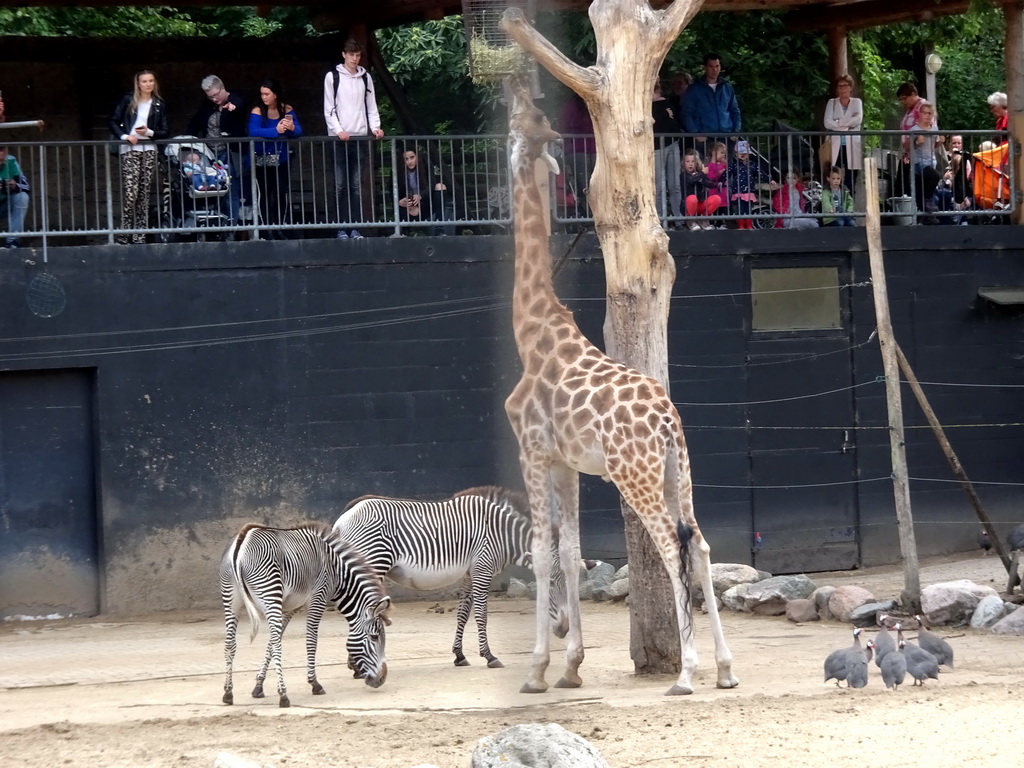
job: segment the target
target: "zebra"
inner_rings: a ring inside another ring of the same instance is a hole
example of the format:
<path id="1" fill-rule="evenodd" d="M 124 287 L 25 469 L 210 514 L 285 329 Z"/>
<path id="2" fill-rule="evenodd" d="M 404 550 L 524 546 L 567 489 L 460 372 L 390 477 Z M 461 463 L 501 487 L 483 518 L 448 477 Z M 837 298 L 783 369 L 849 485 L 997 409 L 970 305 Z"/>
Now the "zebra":
<path id="1" fill-rule="evenodd" d="M 432 502 L 365 495 L 351 501 L 336 521 L 333 530 L 360 551 L 379 575 L 386 576 L 400 585 L 419 590 L 436 589 L 463 580 L 453 650 L 455 666 L 469 666 L 463 653 L 463 632 L 473 607 L 479 635 L 479 652 L 491 669 L 504 666 L 490 650 L 487 637 L 487 595 L 493 576 L 509 565 L 532 566 L 529 506 L 525 496 L 493 485 L 463 490 L 447 500 Z M 564 637 L 568 628 L 565 590 L 561 570 L 556 568 L 549 609 L 557 636 Z"/>
<path id="2" fill-rule="evenodd" d="M 251 624 L 250 642 L 254 639 L 264 618 L 268 622 L 270 634 L 266 654 L 251 696 L 263 698 L 263 685 L 271 660 L 277 670 L 279 707 L 289 707 L 281 661 L 281 638 L 291 618 L 306 606 L 307 679 L 315 696 L 326 693 L 316 678 L 315 661 L 319 624 L 328 602 L 333 602 L 350 625 L 346 645 L 352 669 L 371 687 L 378 688 L 386 681 L 385 629 L 391 622 L 385 611 L 391 606 L 381 580 L 354 548 L 340 539 L 323 523 L 307 523 L 294 528 L 277 528 L 254 524 L 244 525 L 225 550 L 220 567 L 220 581 L 226 628 L 225 647 L 226 672 L 223 703 L 233 705 L 232 673 L 239 609 L 244 605 Z"/>

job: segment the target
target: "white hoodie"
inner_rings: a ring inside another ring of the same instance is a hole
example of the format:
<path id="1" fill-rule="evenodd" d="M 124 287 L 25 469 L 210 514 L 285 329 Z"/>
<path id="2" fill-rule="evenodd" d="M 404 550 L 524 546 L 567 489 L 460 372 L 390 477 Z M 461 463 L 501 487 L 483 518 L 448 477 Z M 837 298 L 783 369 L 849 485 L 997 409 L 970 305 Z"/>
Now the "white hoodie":
<path id="1" fill-rule="evenodd" d="M 339 76 L 337 93 L 335 98 L 333 73 L 329 71 L 325 76 L 324 87 L 324 114 L 327 126 L 328 135 L 336 136 L 340 130 L 358 136 L 368 135 L 374 130 L 380 130 L 380 119 L 372 80 L 363 67 L 358 66 L 355 74 L 350 73 L 341 63 L 337 65 L 336 70 Z"/>

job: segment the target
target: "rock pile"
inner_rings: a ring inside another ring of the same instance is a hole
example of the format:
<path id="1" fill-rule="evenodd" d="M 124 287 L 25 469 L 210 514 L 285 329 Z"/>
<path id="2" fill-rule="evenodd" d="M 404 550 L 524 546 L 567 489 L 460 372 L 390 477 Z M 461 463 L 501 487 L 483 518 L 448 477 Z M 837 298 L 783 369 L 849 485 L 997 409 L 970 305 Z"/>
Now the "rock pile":
<path id="1" fill-rule="evenodd" d="M 879 615 L 900 611 L 897 599 L 879 599 L 867 590 L 857 586 L 818 586 L 805 575 L 775 576 L 742 564 L 712 563 L 712 579 L 715 598 L 719 608 L 768 616 L 785 616 L 793 622 L 835 620 L 859 627 L 877 627 Z M 966 580 L 930 584 L 922 589 L 922 613 L 929 624 L 947 626 L 968 626 L 997 634 L 1024 635 L 1024 607 L 1003 600 L 995 589 Z M 629 600 L 628 565 L 617 569 L 613 565 L 600 561 L 588 561 L 589 568 L 580 569 L 580 600 L 613 601 Z M 507 593 L 509 597 L 536 597 L 535 584 L 512 578 Z M 701 586 L 696 580 L 692 584 L 694 604 L 699 607 L 706 601 Z M 905 627 L 917 626 L 912 618 L 902 620 Z"/>

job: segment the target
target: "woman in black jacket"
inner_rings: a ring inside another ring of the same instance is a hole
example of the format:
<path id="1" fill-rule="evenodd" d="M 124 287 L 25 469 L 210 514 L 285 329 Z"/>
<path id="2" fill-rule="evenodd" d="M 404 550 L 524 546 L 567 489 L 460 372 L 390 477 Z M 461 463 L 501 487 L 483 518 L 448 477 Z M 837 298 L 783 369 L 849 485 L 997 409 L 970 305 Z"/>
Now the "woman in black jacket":
<path id="1" fill-rule="evenodd" d="M 143 229 L 148 227 L 148 216 L 150 189 L 157 158 L 157 148 L 153 141 L 166 138 L 169 134 L 166 104 L 160 97 L 155 75 L 150 71 L 144 70 L 135 74 L 133 91 L 124 95 L 111 116 L 109 124 L 112 135 L 120 140 L 120 162 L 122 185 L 122 229 Z M 131 242 L 145 243 L 145 234 L 131 234 Z M 128 235 L 118 235 L 118 244 L 129 243 Z"/>

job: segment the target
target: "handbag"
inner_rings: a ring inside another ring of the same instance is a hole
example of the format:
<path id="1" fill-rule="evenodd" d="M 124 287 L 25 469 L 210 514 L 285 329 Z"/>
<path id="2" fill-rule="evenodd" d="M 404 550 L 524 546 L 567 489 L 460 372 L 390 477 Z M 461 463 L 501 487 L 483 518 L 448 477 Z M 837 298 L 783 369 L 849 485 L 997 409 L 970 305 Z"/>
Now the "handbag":
<path id="1" fill-rule="evenodd" d="M 278 167 L 280 164 L 280 155 L 276 153 L 272 154 L 261 154 L 255 156 L 255 165 L 258 167 Z"/>

